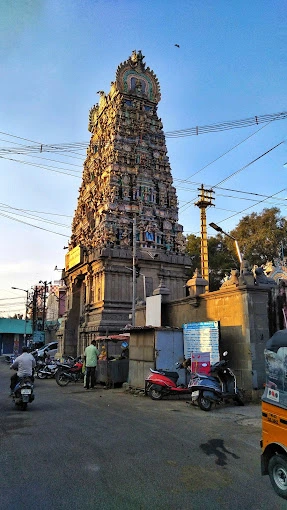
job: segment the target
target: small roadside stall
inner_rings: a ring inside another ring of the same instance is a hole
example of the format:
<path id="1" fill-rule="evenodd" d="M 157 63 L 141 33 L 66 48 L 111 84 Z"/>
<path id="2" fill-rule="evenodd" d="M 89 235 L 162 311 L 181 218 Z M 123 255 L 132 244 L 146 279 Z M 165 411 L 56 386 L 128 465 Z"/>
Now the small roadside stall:
<path id="1" fill-rule="evenodd" d="M 146 326 L 134 327 L 130 329 L 130 338 L 129 347 L 130 355 L 129 378 L 128 382 L 132 388 L 145 389 L 145 380 L 150 372 L 150 368 L 155 369 L 161 369 L 174 371 L 177 362 L 182 362 L 184 358 L 183 338 L 182 329 L 174 328 Z M 186 371 L 182 370 L 179 374 L 178 384 L 186 384 Z"/>
<path id="2" fill-rule="evenodd" d="M 99 351 L 99 356 L 97 368 L 97 383 L 105 384 L 107 388 L 114 387 L 115 384 L 122 384 L 128 381 L 129 367 L 129 335 L 120 334 L 118 335 L 114 335 L 98 337 L 95 339 L 97 343 L 97 347 Z"/>

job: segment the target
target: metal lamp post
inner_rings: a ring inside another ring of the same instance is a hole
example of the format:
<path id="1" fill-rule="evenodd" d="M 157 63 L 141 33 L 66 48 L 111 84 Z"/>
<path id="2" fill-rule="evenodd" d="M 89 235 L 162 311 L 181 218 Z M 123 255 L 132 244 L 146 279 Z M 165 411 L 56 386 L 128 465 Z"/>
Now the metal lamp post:
<path id="1" fill-rule="evenodd" d="M 227 233 L 220 227 L 214 223 L 210 223 L 209 226 L 210 226 L 215 230 L 218 232 L 222 233 L 233 240 L 234 240 L 236 248 L 237 255 L 241 266 L 242 262 L 242 257 L 237 240 L 231 235 Z"/>
<path id="2" fill-rule="evenodd" d="M 27 290 L 15 287 L 10 287 L 14 290 L 18 290 L 22 291 L 26 293 L 26 297 L 25 314 L 25 318 L 24 335 L 24 345 L 27 346 L 26 338 L 27 322 L 28 303 L 29 297 L 29 290 Z"/>

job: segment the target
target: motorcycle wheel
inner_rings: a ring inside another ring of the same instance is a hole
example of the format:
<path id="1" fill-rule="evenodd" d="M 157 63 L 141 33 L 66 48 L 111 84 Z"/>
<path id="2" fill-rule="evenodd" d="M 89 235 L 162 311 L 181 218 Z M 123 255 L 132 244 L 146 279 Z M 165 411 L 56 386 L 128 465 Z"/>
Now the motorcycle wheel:
<path id="1" fill-rule="evenodd" d="M 56 377 L 56 381 L 58 385 L 62 387 L 68 385 L 70 381 L 70 380 L 66 374 L 64 373 L 66 372 L 57 372 Z"/>
<path id="2" fill-rule="evenodd" d="M 233 400 L 240 406 L 244 406 L 245 405 L 244 402 L 244 394 L 242 390 L 238 389 L 237 390 L 236 395 Z"/>
<path id="3" fill-rule="evenodd" d="M 27 402 L 22 402 L 20 406 L 20 407 L 22 411 L 26 411 L 27 409 Z"/>
<path id="4" fill-rule="evenodd" d="M 149 397 L 153 400 L 161 400 L 163 397 L 162 392 L 157 390 L 155 386 L 153 385 L 149 388 L 148 393 Z"/>
<path id="5" fill-rule="evenodd" d="M 38 377 L 36 378 L 43 379 L 47 378 L 47 374 L 43 373 L 42 374 L 39 370 L 36 375 Z"/>
<path id="6" fill-rule="evenodd" d="M 206 411 L 210 411 L 212 406 L 212 402 L 208 398 L 204 397 L 202 392 L 200 392 L 198 399 L 198 404 L 201 410 Z"/>
<path id="7" fill-rule="evenodd" d="M 282 498 L 287 499 L 287 456 L 278 454 L 273 456 L 270 460 L 268 466 L 268 471 L 271 483 L 276 493 Z"/>

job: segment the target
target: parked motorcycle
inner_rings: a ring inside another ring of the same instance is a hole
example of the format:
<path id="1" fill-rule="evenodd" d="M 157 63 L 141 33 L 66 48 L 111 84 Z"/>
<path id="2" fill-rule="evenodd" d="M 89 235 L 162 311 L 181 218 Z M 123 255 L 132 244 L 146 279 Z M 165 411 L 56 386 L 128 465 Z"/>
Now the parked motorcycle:
<path id="1" fill-rule="evenodd" d="M 228 366 L 228 362 L 225 359 L 212 365 L 208 375 L 204 374 L 192 373 L 188 385 L 176 385 L 179 377 L 178 372 L 150 369 L 151 372 L 145 381 L 145 393 L 149 395 L 153 400 L 160 400 L 165 396 L 171 394 L 191 394 L 193 400 L 197 401 L 200 408 L 205 411 L 209 411 L 214 403 L 222 403 L 227 400 L 231 399 L 240 405 L 244 405 L 243 396 L 243 391 L 237 388 L 236 379 L 235 375 Z M 227 352 L 223 353 L 226 357 Z M 181 364 L 178 368 L 182 368 Z"/>
<path id="2" fill-rule="evenodd" d="M 60 365 L 57 361 L 44 362 L 38 361 L 35 370 L 35 374 L 37 378 L 41 379 L 52 378 L 56 376 L 56 374 L 60 367 Z"/>
<path id="3" fill-rule="evenodd" d="M 84 381 L 84 374 L 82 370 L 83 364 L 82 359 L 81 361 L 78 357 L 75 361 L 73 365 L 66 363 L 59 364 L 58 370 L 56 374 L 56 381 L 59 386 L 65 386 L 72 382 Z"/>
<path id="4" fill-rule="evenodd" d="M 5 361 L 10 364 L 13 364 L 14 360 L 15 362 L 16 356 L 14 355 L 6 355 L 5 357 Z"/>
<path id="5" fill-rule="evenodd" d="M 198 404 L 201 409 L 205 411 L 210 411 L 213 403 L 223 403 L 227 401 L 232 400 L 240 406 L 244 406 L 244 395 L 243 391 L 237 387 L 236 376 L 229 367 L 226 358 L 220 361 L 215 363 L 211 366 L 209 375 L 203 374 L 192 374 L 190 382 L 190 386 L 192 393 L 192 397 L 197 399 Z M 226 351 L 223 355 L 224 356 L 228 355 Z"/>
<path id="6" fill-rule="evenodd" d="M 33 401 L 35 397 L 34 396 L 34 388 L 32 380 L 30 377 L 24 377 L 19 380 L 14 389 L 12 396 L 12 398 L 16 406 L 20 407 L 23 411 L 27 409 L 27 405 Z"/>
<path id="7" fill-rule="evenodd" d="M 149 396 L 154 400 L 161 400 L 165 396 L 172 394 L 185 394 L 192 393 L 188 385 L 176 385 L 179 378 L 179 373 L 176 371 L 169 371 L 161 369 L 154 370 L 150 368 L 150 372 L 149 376 L 145 380 L 145 394 Z M 177 368 L 183 368 L 181 364 L 177 364 Z"/>

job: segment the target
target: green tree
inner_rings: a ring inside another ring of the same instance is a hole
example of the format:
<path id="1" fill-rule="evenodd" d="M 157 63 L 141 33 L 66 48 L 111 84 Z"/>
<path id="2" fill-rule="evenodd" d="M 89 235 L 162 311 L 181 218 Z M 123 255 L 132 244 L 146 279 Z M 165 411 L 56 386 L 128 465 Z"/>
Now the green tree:
<path id="1" fill-rule="evenodd" d="M 286 249 L 287 241 L 287 222 L 285 218 L 281 216 L 279 208 L 273 207 L 274 208 L 265 209 L 260 213 L 252 213 L 242 218 L 236 228 L 231 231 L 231 235 L 235 237 L 238 242 L 243 257 L 248 260 L 251 265 L 260 265 L 273 260 L 281 256 L 282 251 L 282 247 Z M 232 240 L 228 239 L 229 247 Z"/>
<path id="2" fill-rule="evenodd" d="M 260 213 L 252 213 L 242 218 L 235 229 L 233 229 L 230 233 L 237 241 L 243 258 L 247 259 L 251 266 L 256 265 L 260 266 L 281 256 L 282 252 L 282 246 L 286 251 L 287 245 L 287 220 L 280 215 L 280 210 L 277 207 L 265 209 Z M 208 242 L 209 274 L 209 287 L 211 291 L 218 290 L 226 273 L 230 273 L 230 269 L 240 269 L 240 266 L 234 241 L 229 237 L 219 233 L 216 237 L 209 237 Z M 200 237 L 192 234 L 187 236 L 187 253 L 192 257 L 191 277 L 196 268 L 201 269 L 200 248 Z"/>
<path id="3" fill-rule="evenodd" d="M 217 236 L 208 238 L 208 252 L 209 274 L 209 287 L 210 291 L 218 290 L 220 287 L 226 273 L 229 274 L 231 269 L 235 268 L 239 269 L 239 264 L 234 245 L 229 246 L 226 241 L 226 237 L 219 234 Z M 187 236 L 187 252 L 191 257 L 192 261 L 191 268 L 191 277 L 196 268 L 201 269 L 200 244 L 201 246 L 200 237 L 192 234 Z"/>

